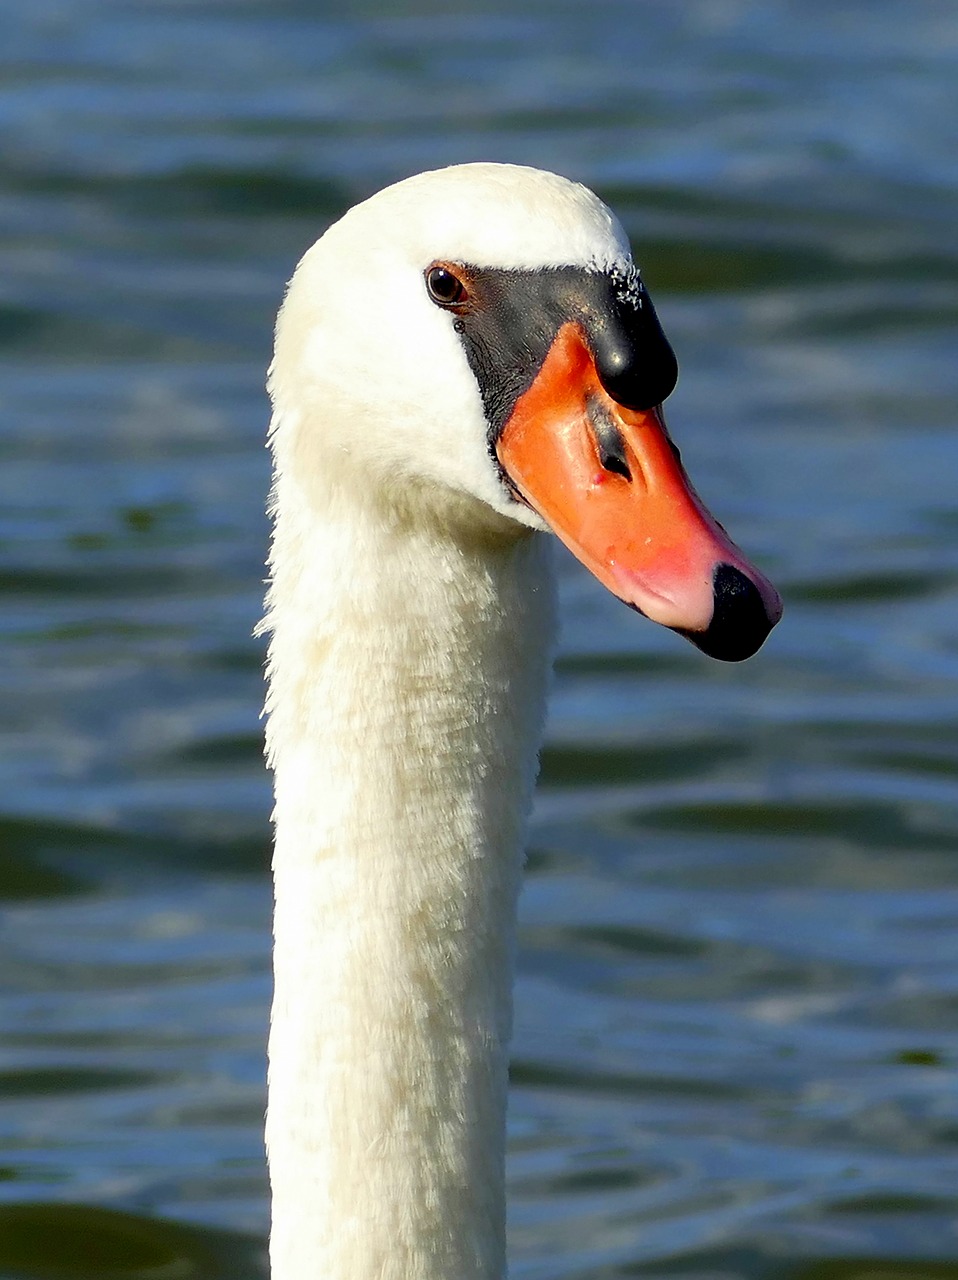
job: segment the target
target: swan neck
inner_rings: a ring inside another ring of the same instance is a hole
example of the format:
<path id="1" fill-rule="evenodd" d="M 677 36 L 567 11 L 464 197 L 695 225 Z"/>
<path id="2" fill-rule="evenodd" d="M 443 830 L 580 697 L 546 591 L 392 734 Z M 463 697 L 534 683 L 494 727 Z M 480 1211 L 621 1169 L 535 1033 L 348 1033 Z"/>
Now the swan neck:
<path id="1" fill-rule="evenodd" d="M 272 1265 L 274 1280 L 501 1280 L 505 1272 L 504 1134 L 516 909 L 524 831 L 542 722 L 554 616 L 547 548 L 541 535 L 457 537 L 439 521 L 383 520 L 329 505 L 320 519 L 279 492 L 272 558 L 268 749 L 275 771 L 275 991 L 270 1039 L 267 1138 L 273 1199 Z"/>

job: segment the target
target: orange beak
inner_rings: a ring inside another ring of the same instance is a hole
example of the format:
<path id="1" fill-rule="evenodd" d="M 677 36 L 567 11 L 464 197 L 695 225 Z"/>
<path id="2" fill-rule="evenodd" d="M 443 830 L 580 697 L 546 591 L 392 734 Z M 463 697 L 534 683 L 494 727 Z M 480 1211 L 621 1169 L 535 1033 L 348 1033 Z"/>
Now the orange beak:
<path id="1" fill-rule="evenodd" d="M 653 620 L 684 634 L 711 656 L 733 661 L 752 656 L 781 616 L 782 603 L 772 584 L 747 561 L 696 495 L 668 437 L 660 407 L 643 411 L 624 408 L 605 392 L 580 326 L 569 323 L 561 328 L 535 379 L 504 424 L 496 447 L 499 461 L 518 492 L 597 578 L 619 598 Z"/>

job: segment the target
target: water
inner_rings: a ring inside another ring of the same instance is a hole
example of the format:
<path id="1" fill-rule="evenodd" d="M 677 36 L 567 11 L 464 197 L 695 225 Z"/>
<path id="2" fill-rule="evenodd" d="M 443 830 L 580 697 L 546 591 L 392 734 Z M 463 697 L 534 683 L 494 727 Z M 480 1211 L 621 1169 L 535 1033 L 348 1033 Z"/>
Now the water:
<path id="1" fill-rule="evenodd" d="M 260 645 L 249 636 L 258 614 L 266 530 L 263 374 L 273 313 L 296 257 L 345 205 L 410 170 L 491 157 L 550 166 L 594 184 L 622 213 L 683 368 L 669 417 L 703 495 L 785 592 L 787 618 L 752 664 L 724 668 L 621 608 L 570 561 L 562 561 L 564 633 L 523 905 L 510 1135 L 511 1256 L 517 1280 L 676 1276 L 691 1280 L 943 1280 L 958 1277 L 958 805 L 958 447 L 956 443 L 958 19 L 948 3 L 615 3 L 302 4 L 9 0 L 0 7 L 0 622 L 4 640 L 0 780 L 0 1275 L 7 1278 L 260 1277 L 267 1217 L 261 1135 L 268 973 L 268 785 L 259 762 Z"/>

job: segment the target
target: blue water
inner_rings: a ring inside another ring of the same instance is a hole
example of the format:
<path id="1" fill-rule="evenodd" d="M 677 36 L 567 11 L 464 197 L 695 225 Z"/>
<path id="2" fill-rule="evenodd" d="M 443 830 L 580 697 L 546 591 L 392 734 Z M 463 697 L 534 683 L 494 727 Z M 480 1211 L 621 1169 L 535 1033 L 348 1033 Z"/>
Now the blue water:
<path id="1" fill-rule="evenodd" d="M 518 1280 L 679 1276 L 689 1280 L 954 1280 L 958 1275 L 958 485 L 958 150 L 958 13 L 943 0 L 862 4 L 695 2 L 313 4 L 9 0 L 0 4 L 0 706 L 0 1274 L 4 1278 L 261 1277 L 267 1210 L 261 1133 L 269 968 L 269 784 L 260 762 L 261 646 L 250 634 L 259 614 L 266 532 L 263 380 L 274 312 L 297 256 L 351 202 L 416 169 L 478 157 L 538 164 L 589 182 L 621 212 L 683 370 L 669 420 L 702 496 L 784 592 L 788 613 L 760 656 L 743 667 L 720 666 L 623 609 L 570 560 L 562 559 L 563 639 L 524 893 L 509 1152 L 512 1275 Z"/>

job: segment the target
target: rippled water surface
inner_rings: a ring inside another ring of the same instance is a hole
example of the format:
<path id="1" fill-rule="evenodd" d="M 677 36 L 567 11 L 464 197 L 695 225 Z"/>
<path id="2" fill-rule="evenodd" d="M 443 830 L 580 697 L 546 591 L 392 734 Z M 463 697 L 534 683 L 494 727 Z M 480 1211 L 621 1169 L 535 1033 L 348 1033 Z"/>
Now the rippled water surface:
<path id="1" fill-rule="evenodd" d="M 0 12 L 0 625 L 3 635 L 0 795 L 0 1272 L 6 1278 L 260 1277 L 267 1216 L 261 1130 L 269 973 L 268 784 L 259 759 L 260 645 L 249 636 L 258 615 L 266 530 L 263 374 L 273 314 L 294 261 L 337 212 L 394 177 L 458 159 L 497 158 L 550 166 L 593 184 L 622 214 L 684 370 L 669 417 L 702 494 L 784 590 L 788 615 L 759 657 L 744 667 L 721 667 L 625 610 L 563 559 L 564 634 L 524 896 L 510 1131 L 511 1249 L 516 1280 L 675 1276 L 695 1280 L 943 1280 L 958 1277 L 958 738 L 958 238 L 958 12 L 945 0 L 880 0 L 872 5 L 733 1 L 363 5 L 4 0 Z"/>

